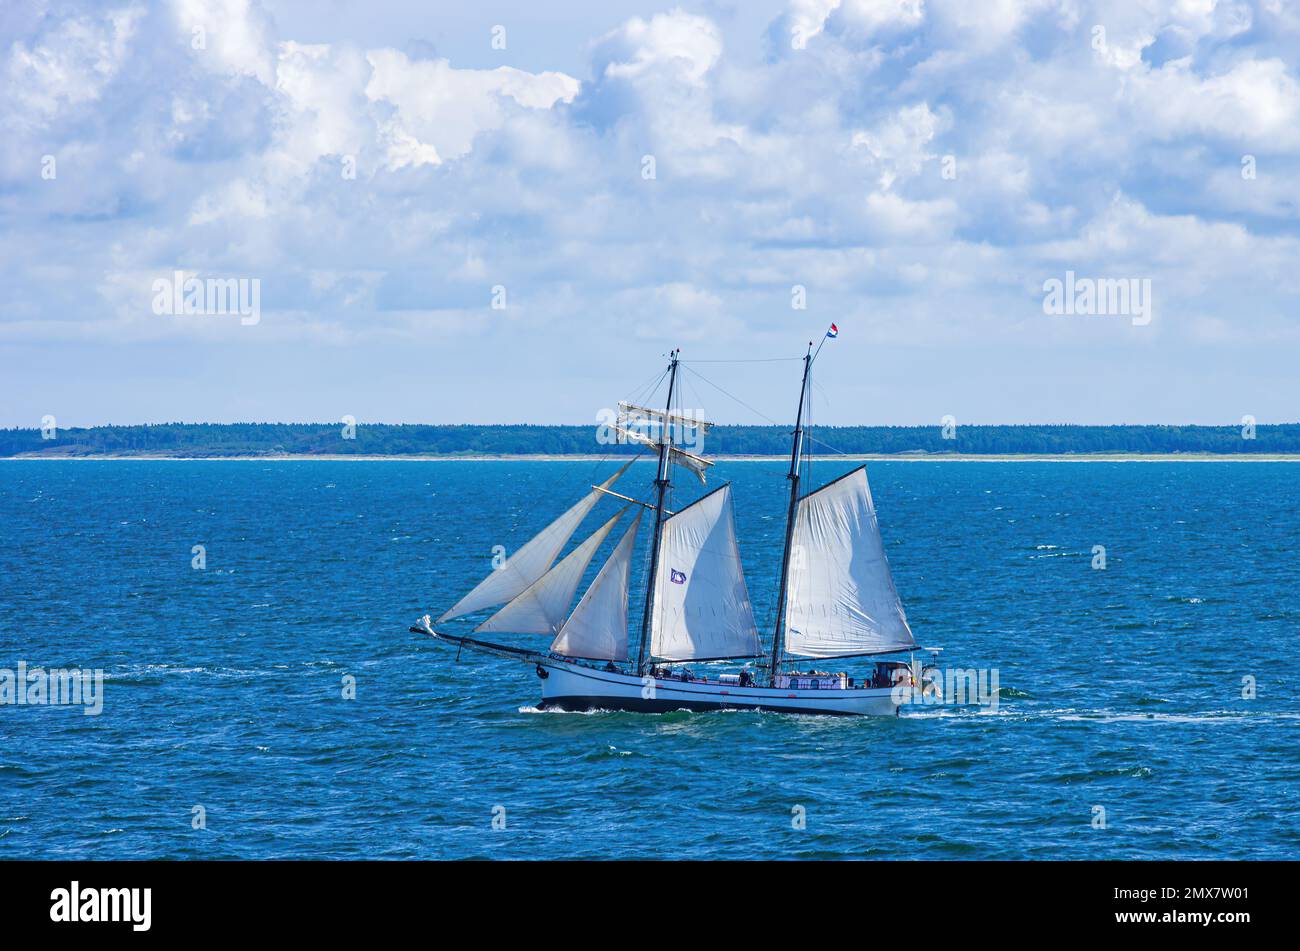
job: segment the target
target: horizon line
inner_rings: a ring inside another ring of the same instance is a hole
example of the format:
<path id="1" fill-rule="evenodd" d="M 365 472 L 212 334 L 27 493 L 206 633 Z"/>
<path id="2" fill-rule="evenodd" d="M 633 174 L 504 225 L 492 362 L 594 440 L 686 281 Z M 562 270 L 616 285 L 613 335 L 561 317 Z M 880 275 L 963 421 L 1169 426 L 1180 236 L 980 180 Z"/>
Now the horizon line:
<path id="1" fill-rule="evenodd" d="M 1240 429 L 1244 421 L 1216 423 L 1182 422 L 1133 423 L 1129 422 L 957 422 L 952 424 L 958 428 L 1025 427 L 1032 428 L 1170 428 L 1217 428 Z M 262 420 L 247 420 L 224 422 L 168 420 L 161 422 L 99 423 L 85 425 L 56 425 L 60 432 L 102 429 L 176 426 L 299 426 L 336 427 L 350 422 L 341 419 L 332 421 Z M 584 428 L 599 428 L 602 424 L 598 422 L 568 423 L 546 422 L 397 422 L 356 420 L 350 424 L 356 426 L 416 427 Z M 807 427 L 818 429 L 877 428 L 886 429 L 926 429 L 945 426 L 943 420 L 931 423 L 826 423 Z M 712 422 L 712 428 L 787 428 L 791 423 L 731 423 Z M 0 433 L 42 432 L 42 425 L 0 426 Z M 1252 421 L 1255 427 L 1279 427 L 1300 425 L 1298 419 L 1279 422 Z"/>

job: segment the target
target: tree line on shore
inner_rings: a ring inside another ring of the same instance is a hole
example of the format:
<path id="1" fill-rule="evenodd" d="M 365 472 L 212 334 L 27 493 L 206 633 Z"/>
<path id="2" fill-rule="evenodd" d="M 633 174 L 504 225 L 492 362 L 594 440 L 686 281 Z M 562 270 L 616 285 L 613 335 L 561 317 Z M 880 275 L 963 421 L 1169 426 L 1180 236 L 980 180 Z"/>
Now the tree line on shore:
<path id="1" fill-rule="evenodd" d="M 0 429 L 0 456 L 36 455 L 59 456 L 129 455 L 133 454 L 214 457 L 273 455 L 425 455 L 448 456 L 499 455 L 566 455 L 635 453 L 640 447 L 609 445 L 596 426 L 552 425 L 470 425 L 247 423 L 225 424 L 167 423 L 63 429 Z M 939 426 L 821 426 L 812 432 L 811 450 L 816 453 L 879 454 L 966 454 L 1175 453 L 1252 454 L 1300 453 L 1300 423 L 1256 426 L 1091 425 L 964 425 L 945 429 Z M 720 425 L 704 436 L 702 450 L 711 455 L 782 455 L 790 452 L 790 430 L 780 426 Z"/>

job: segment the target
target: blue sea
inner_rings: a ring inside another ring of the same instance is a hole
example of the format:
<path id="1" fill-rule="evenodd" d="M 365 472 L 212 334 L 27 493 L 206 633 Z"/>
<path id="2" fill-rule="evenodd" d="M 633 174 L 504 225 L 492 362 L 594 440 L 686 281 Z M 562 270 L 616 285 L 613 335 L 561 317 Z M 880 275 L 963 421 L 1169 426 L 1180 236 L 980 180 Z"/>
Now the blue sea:
<path id="1" fill-rule="evenodd" d="M 103 713 L 53 705 L 0 706 L 0 858 L 668 859 L 673 858 L 1084 859 L 1297 858 L 1300 854 L 1300 607 L 1300 465 L 1262 462 L 872 462 L 868 469 L 895 578 L 919 642 L 944 647 L 943 665 L 999 671 L 997 707 L 925 707 L 895 720 L 800 717 L 747 713 L 537 713 L 538 682 L 528 666 L 453 650 L 407 631 L 417 616 L 446 609 L 491 569 L 493 546 L 518 547 L 614 467 L 590 462 L 135 461 L 0 461 L 0 667 L 104 669 Z M 765 629 L 772 618 L 787 484 L 780 463 L 720 462 L 710 481 L 734 480 L 739 533 L 753 603 Z M 654 467 L 638 464 L 620 486 L 640 494 Z M 852 465 L 817 463 L 813 480 L 829 481 Z M 682 485 L 677 504 L 699 493 Z"/>

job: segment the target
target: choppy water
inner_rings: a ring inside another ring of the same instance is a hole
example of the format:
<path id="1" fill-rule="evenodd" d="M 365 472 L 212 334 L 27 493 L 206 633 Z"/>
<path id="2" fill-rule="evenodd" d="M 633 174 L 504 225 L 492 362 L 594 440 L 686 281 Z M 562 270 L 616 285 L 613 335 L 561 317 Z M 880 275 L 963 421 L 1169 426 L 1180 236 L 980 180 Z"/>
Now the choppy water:
<path id="1" fill-rule="evenodd" d="M 528 668 L 451 651 L 406 632 L 417 615 L 449 605 L 488 570 L 492 545 L 516 546 L 579 496 L 603 469 L 585 462 L 81 462 L 0 462 L 0 666 L 104 667 L 108 679 L 102 716 L 64 707 L 0 706 L 0 858 L 477 857 L 1295 858 L 1300 852 L 1297 555 L 1300 550 L 1300 465 L 1257 463 L 873 463 L 868 467 L 895 573 L 920 642 L 945 646 L 949 665 L 999 669 L 1002 697 L 998 712 L 937 710 L 899 720 L 800 718 L 745 713 L 649 715 L 530 713 L 538 688 Z M 722 463 L 716 476 L 735 480 L 741 542 L 756 608 L 770 618 L 785 487 L 781 464 Z M 341 699 L 344 675 L 357 677 L 356 700 Z M 206 570 L 191 568 L 193 545 L 206 546 Z M 1093 570 L 1093 545 L 1106 546 L 1106 570 Z M 1242 698 L 1244 676 L 1257 678 L 1258 698 Z M 806 829 L 791 828 L 794 806 L 805 808 Z M 196 804 L 205 810 L 207 829 L 191 829 Z M 849 467 L 819 464 L 819 482 Z M 627 483 L 650 478 L 650 466 L 636 466 Z M 504 807 L 505 830 L 491 828 L 496 806 Z M 1094 828 L 1095 806 L 1105 807 L 1106 829 Z"/>

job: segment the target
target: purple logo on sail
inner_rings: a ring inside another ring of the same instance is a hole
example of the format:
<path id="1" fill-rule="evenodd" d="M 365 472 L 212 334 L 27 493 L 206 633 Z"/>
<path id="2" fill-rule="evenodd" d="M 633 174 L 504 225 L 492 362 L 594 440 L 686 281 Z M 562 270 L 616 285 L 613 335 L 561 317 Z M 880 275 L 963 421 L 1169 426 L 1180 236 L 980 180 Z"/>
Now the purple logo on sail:
<path id="1" fill-rule="evenodd" d="M 673 584 L 684 585 L 687 580 L 686 574 L 674 569 L 670 569 L 670 580 Z"/>

